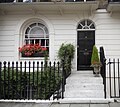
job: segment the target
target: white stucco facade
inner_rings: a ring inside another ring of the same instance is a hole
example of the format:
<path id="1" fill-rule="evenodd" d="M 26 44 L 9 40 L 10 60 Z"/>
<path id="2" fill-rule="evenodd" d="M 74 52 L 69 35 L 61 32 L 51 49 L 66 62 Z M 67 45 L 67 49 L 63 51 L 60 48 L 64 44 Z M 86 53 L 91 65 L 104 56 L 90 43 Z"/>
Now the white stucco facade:
<path id="1" fill-rule="evenodd" d="M 66 11 L 59 9 L 61 11 L 50 10 L 50 12 L 45 12 L 30 10 L 29 9 L 24 11 L 23 10 L 15 11 L 1 11 L 0 18 L 0 61 L 6 61 L 4 60 L 11 61 L 37 60 L 41 60 L 44 58 L 21 58 L 18 50 L 19 46 L 22 46 L 22 41 L 23 35 L 22 33 L 25 26 L 29 23 L 36 20 L 42 21 L 48 27 L 49 33 L 49 48 L 50 46 L 49 53 L 49 58 L 51 61 L 58 60 L 57 55 L 58 50 L 62 43 L 70 43 L 74 45 L 75 47 L 75 56 L 73 62 L 73 68 L 77 70 L 77 26 L 80 21 L 84 19 L 88 19 L 92 20 L 95 24 L 95 43 L 97 47 L 103 46 L 105 50 L 106 59 L 107 58 L 119 58 L 120 56 L 120 12 L 115 11 L 111 15 L 111 12 L 110 12 L 105 9 L 99 9 L 92 11 L 85 10 L 77 11 L 70 11 L 66 10 Z"/>

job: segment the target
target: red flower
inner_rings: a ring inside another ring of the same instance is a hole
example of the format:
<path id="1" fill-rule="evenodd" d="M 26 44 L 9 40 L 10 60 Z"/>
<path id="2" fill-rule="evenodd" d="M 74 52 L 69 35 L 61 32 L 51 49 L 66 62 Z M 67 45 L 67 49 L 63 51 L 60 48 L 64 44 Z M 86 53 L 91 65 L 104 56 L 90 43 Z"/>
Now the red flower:
<path id="1" fill-rule="evenodd" d="M 42 51 L 46 51 L 47 49 L 48 48 L 42 47 Z"/>
<path id="2" fill-rule="evenodd" d="M 18 48 L 19 52 L 27 56 L 31 56 L 33 54 L 38 52 L 45 51 L 48 49 L 44 47 L 40 47 L 42 46 L 39 44 L 28 44 L 26 45 L 25 45 L 21 47 Z"/>

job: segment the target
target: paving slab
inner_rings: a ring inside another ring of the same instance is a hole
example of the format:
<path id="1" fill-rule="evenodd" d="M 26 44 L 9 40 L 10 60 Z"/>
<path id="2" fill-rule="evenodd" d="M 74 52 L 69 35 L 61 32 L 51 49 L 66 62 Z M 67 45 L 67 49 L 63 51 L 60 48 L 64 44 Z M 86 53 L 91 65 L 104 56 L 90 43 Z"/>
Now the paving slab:
<path id="1" fill-rule="evenodd" d="M 90 107 L 109 107 L 109 104 L 90 104 Z"/>
<path id="2" fill-rule="evenodd" d="M 11 107 L 15 104 L 13 103 L 6 103 L 0 102 L 0 107 Z"/>
<path id="3" fill-rule="evenodd" d="M 33 103 L 13 103 L 15 104 L 10 107 L 32 107 L 33 105 Z"/>
<path id="4" fill-rule="evenodd" d="M 53 104 L 49 107 L 70 107 L 70 104 L 63 104 L 55 103 L 51 103 Z"/>
<path id="5" fill-rule="evenodd" d="M 51 103 L 45 103 L 47 104 L 39 103 L 35 103 L 31 106 L 34 107 L 50 107 L 51 105 Z"/>
<path id="6" fill-rule="evenodd" d="M 70 107 L 89 107 L 89 104 L 70 104 Z"/>
<path id="7" fill-rule="evenodd" d="M 120 107 L 120 103 L 110 103 L 110 105 L 109 103 L 110 107 Z"/>

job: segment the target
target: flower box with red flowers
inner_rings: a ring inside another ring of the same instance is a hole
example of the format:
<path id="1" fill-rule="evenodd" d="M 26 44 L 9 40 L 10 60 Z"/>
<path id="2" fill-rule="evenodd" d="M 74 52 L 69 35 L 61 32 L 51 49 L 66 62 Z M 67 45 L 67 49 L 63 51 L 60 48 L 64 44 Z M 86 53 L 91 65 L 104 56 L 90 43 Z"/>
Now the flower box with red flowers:
<path id="1" fill-rule="evenodd" d="M 28 44 L 26 45 L 25 45 L 21 47 L 19 47 L 19 51 L 22 55 L 22 57 L 44 57 L 45 55 L 46 50 L 47 52 L 47 48 L 43 47 L 42 48 L 40 44 Z"/>

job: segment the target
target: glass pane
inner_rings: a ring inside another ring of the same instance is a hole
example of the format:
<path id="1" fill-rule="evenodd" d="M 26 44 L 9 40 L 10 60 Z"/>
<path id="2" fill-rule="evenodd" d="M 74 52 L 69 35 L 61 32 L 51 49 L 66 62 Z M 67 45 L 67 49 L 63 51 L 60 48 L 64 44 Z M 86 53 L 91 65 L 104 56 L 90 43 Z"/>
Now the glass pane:
<path id="1" fill-rule="evenodd" d="M 38 22 L 38 26 L 42 27 L 43 29 L 44 25 L 40 23 L 39 23 Z"/>
<path id="2" fill-rule="evenodd" d="M 95 29 L 95 27 L 93 23 L 90 27 L 91 29 Z"/>
<path id="3" fill-rule="evenodd" d="M 34 44 L 34 40 L 30 40 L 30 44 Z"/>
<path id="4" fill-rule="evenodd" d="M 45 39 L 42 39 L 41 42 L 41 46 L 45 46 Z"/>
<path id="5" fill-rule="evenodd" d="M 25 34 L 28 34 L 30 29 L 29 26 L 26 30 Z"/>
<path id="6" fill-rule="evenodd" d="M 33 28 L 30 32 L 30 34 L 33 34 L 29 36 L 32 38 L 37 38 L 44 37 L 44 32 L 41 28 L 37 27 Z"/>
<path id="7" fill-rule="evenodd" d="M 36 23 L 34 23 L 29 26 L 32 28 L 37 25 L 36 24 Z"/>
<path id="8" fill-rule="evenodd" d="M 82 26 L 79 24 L 77 29 L 82 29 Z"/>
<path id="9" fill-rule="evenodd" d="M 35 44 L 39 43 L 39 39 L 36 39 L 35 42 Z"/>
<path id="10" fill-rule="evenodd" d="M 28 35 L 25 35 L 25 38 L 28 38 Z"/>
<path id="11" fill-rule="evenodd" d="M 82 21 L 81 23 L 84 27 L 85 25 L 85 21 Z"/>
<path id="12" fill-rule="evenodd" d="M 47 38 L 46 42 L 46 46 L 49 46 L 49 40 Z"/>
<path id="13" fill-rule="evenodd" d="M 89 20 L 87 20 L 87 25 L 89 26 L 92 22 Z"/>

